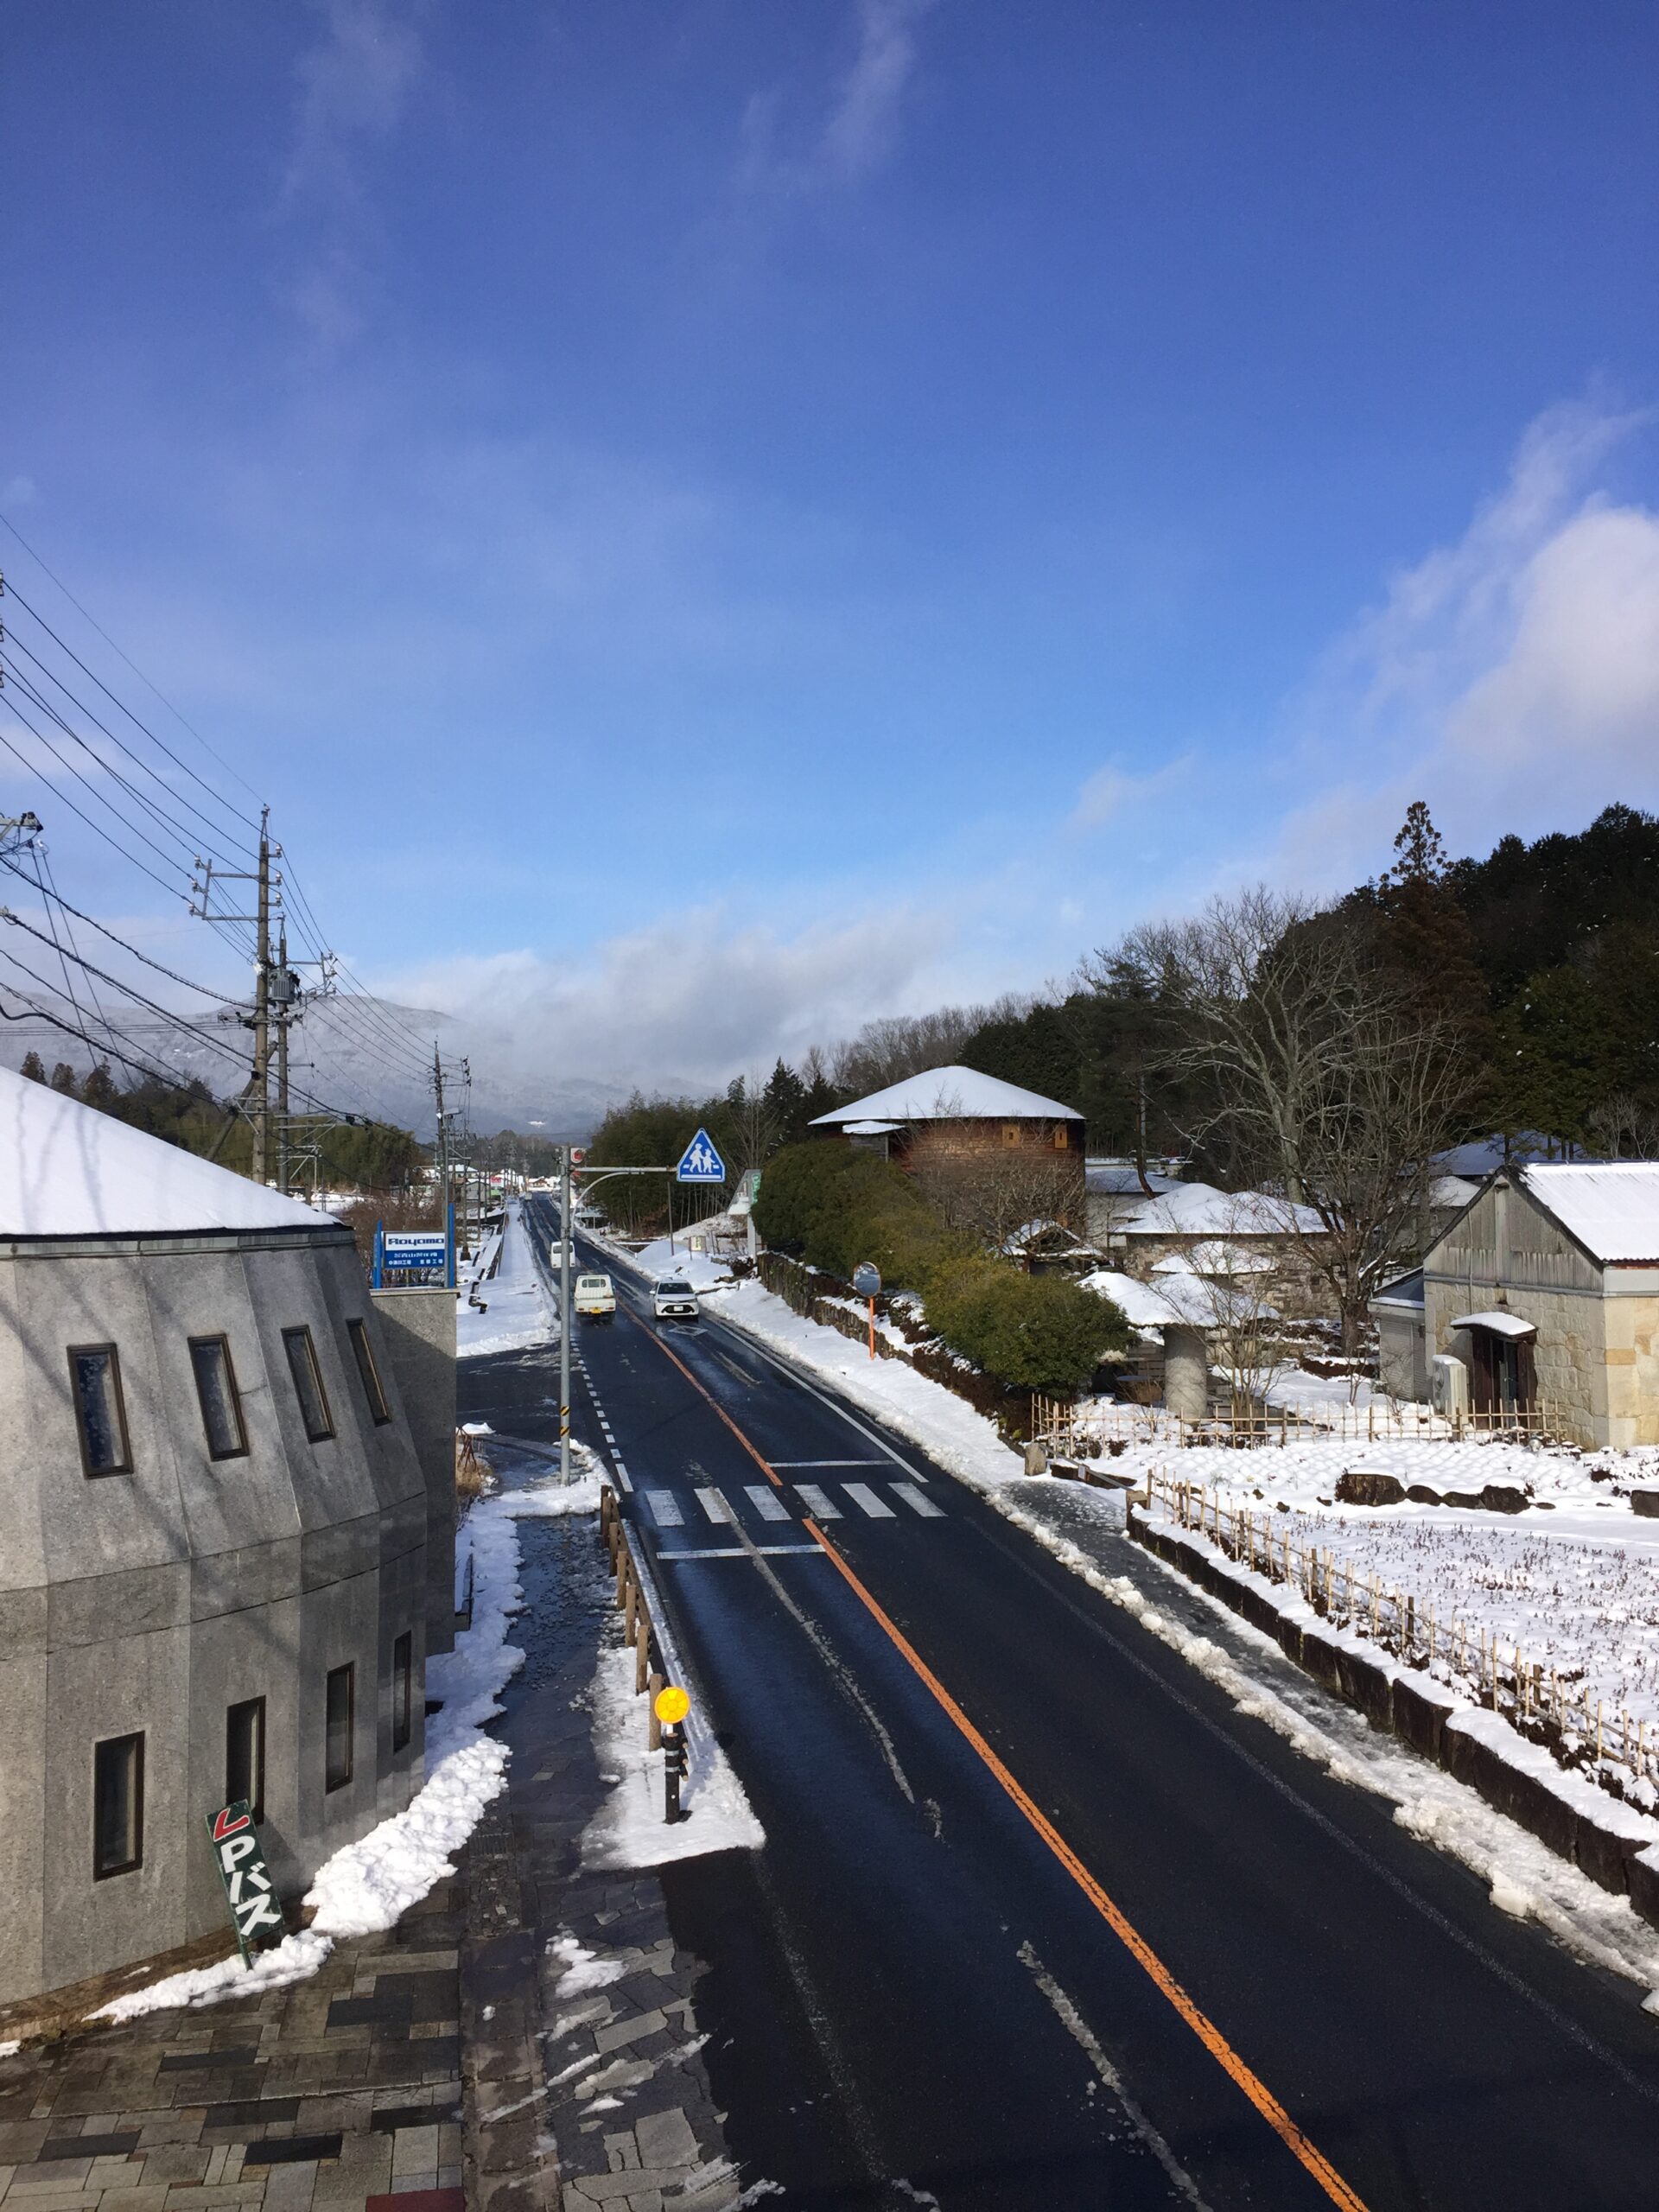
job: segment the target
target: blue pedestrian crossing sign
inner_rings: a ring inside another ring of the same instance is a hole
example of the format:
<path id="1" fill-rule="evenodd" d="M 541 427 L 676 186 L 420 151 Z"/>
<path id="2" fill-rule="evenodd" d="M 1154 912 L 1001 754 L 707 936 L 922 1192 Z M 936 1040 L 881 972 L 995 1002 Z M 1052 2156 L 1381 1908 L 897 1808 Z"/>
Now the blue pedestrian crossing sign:
<path id="1" fill-rule="evenodd" d="M 676 1179 L 682 1184 L 723 1184 L 727 1179 L 725 1165 L 703 1128 L 700 1128 L 677 1164 Z"/>

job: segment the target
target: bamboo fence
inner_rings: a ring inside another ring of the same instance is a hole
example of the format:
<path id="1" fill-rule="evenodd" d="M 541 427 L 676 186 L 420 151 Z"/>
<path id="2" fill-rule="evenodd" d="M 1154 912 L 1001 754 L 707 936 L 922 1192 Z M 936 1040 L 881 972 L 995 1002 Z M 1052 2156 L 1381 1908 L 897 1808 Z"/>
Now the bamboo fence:
<path id="1" fill-rule="evenodd" d="M 625 1640 L 635 1654 L 634 1695 L 647 1695 L 647 1748 L 653 1752 L 661 1747 L 661 1726 L 655 1711 L 656 1697 L 666 1678 L 651 1665 L 652 1625 L 646 1597 L 633 1564 L 626 1526 L 617 1506 L 615 1493 L 607 1484 L 601 1490 L 599 1529 L 611 1560 L 615 1581 L 615 1607 L 625 1615 Z"/>
<path id="2" fill-rule="evenodd" d="M 1217 1493 L 1157 1468 L 1147 1478 L 1148 1507 L 1158 1506 L 1176 1525 L 1209 1538 L 1227 1557 L 1276 1584 L 1294 1587 L 1316 1613 L 1506 1718 L 1528 1739 L 1543 1745 L 1564 1768 L 1586 1768 L 1611 1793 L 1640 1801 L 1647 1793 L 1630 1785 L 1659 1781 L 1659 1729 L 1649 1744 L 1646 1722 L 1591 1697 L 1584 1685 L 1527 1653 L 1523 1647 L 1454 1613 L 1442 1618 L 1434 1607 L 1338 1558 L 1329 1549 L 1295 1542 L 1293 1515 L 1224 1500 Z"/>
<path id="3" fill-rule="evenodd" d="M 1300 1411 L 1282 1407 L 1187 1417 L 1162 1408 L 1116 1402 L 1081 1410 L 1073 1403 L 1034 1394 L 1032 1402 L 1032 1436 L 1059 1457 L 1076 1457 L 1143 1443 L 1185 1448 L 1201 1446 L 1252 1449 L 1323 1440 L 1357 1441 L 1505 1440 L 1524 1442 L 1568 1440 L 1573 1433 L 1567 1416 L 1546 1402 L 1527 1408 L 1442 1415 L 1426 1405 L 1392 1400 Z"/>

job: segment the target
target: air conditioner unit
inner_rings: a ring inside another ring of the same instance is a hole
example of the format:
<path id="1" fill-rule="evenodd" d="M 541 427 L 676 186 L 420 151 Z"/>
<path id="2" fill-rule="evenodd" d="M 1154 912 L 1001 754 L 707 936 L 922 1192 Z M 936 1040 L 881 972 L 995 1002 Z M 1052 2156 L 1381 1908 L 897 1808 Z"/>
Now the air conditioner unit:
<path id="1" fill-rule="evenodd" d="M 1450 1419 L 1469 1412 L 1471 1402 L 1469 1370 L 1465 1363 L 1455 1355 L 1443 1353 L 1433 1355 L 1430 1363 L 1430 1395 L 1434 1410 Z"/>

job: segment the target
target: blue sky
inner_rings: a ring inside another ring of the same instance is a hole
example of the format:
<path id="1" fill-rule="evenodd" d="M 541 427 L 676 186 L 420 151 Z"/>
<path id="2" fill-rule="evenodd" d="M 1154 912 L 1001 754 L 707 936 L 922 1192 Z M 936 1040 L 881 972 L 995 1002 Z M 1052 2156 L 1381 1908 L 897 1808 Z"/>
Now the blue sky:
<path id="1" fill-rule="evenodd" d="M 1659 312 L 1653 8 L 1049 0 L 583 0 L 585 4 L 73 1 L 13 19 L 0 110 L 9 213 L 0 371 L 0 505 L 150 676 L 266 797 L 333 938 L 377 987 L 493 1021 L 552 1068 L 605 1079 L 702 1078 L 843 1033 L 868 1014 L 1041 982 L 1127 925 L 1258 876 L 1319 890 L 1376 871 L 1408 799 L 1425 796 L 1455 848 L 1581 823 L 1611 798 L 1659 804 Z M 48 822 L 60 885 L 201 967 L 201 932 Z M 0 809 L 31 804 L 21 772 L 0 777 Z"/>

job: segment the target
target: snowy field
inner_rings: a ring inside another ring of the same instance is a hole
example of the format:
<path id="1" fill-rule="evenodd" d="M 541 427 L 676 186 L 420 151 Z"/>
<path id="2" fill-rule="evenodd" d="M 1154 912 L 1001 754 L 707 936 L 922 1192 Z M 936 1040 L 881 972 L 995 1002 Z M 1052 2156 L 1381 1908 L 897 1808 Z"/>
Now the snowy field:
<path id="1" fill-rule="evenodd" d="M 545 1293 L 534 1259 L 520 1201 L 512 1201 L 506 1209 L 503 1231 L 486 1238 L 460 1284 L 457 1302 L 457 1356 L 463 1357 L 534 1348 L 557 1342 L 556 1313 Z"/>

